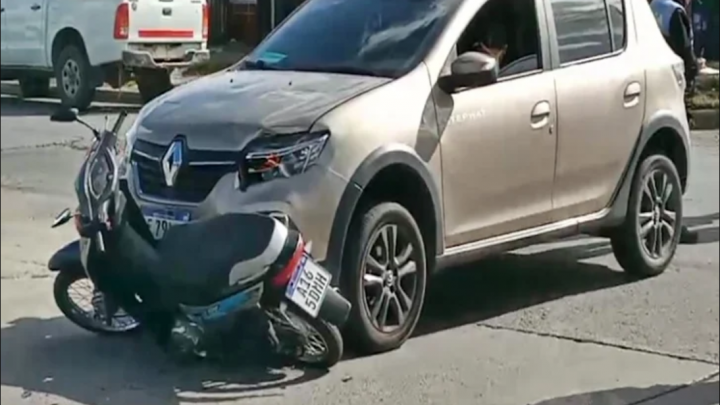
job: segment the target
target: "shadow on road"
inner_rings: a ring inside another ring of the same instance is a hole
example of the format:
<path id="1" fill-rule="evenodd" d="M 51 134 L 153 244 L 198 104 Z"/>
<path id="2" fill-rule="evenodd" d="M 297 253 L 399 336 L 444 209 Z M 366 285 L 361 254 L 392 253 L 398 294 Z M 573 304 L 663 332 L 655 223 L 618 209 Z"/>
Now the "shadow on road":
<path id="1" fill-rule="evenodd" d="M 681 385 L 658 385 L 645 388 L 628 387 L 580 394 L 547 400 L 533 405 L 715 405 L 720 402 L 719 383 L 715 382 L 703 382 L 689 386 Z"/>
<path id="2" fill-rule="evenodd" d="M 231 364 L 221 365 L 205 363 L 182 368 L 171 362 L 151 343 L 140 339 L 100 338 L 81 332 L 64 318 L 43 319 L 22 318 L 2 329 L 1 345 L 2 385 L 22 388 L 29 395 L 53 394 L 84 404 L 126 405 L 140 403 L 177 404 L 181 401 L 204 403 L 283 395 L 269 389 L 304 383 L 323 376 L 316 373 L 243 367 Z M 608 253 L 607 242 L 564 248 L 528 255 L 510 254 L 445 273 L 435 279 L 429 292 L 426 309 L 416 336 L 427 334 L 469 323 L 485 320 L 537 304 L 569 296 L 620 285 L 629 281 L 623 274 L 600 265 L 580 263 L 576 261 Z"/>
<path id="3" fill-rule="evenodd" d="M 44 396 L 50 394 L 84 404 L 96 404 L 121 405 L 150 403 L 168 405 L 184 402 L 213 403 L 283 395 L 259 391 L 296 385 L 322 377 L 327 371 L 304 371 L 275 369 L 230 362 L 208 364 L 200 362 L 183 366 L 171 361 L 151 342 L 141 338 L 113 337 L 98 337 L 82 332 L 63 318 L 44 319 L 21 318 L 2 328 L 2 385 L 21 388 L 23 398 Z"/>
<path id="4" fill-rule="evenodd" d="M 609 242 L 601 241 L 578 246 L 572 246 L 525 255 L 512 253 L 504 255 L 443 273 L 431 281 L 422 318 L 416 330 L 415 336 L 421 336 L 464 325 L 482 322 L 501 315 L 565 297 L 613 287 L 632 282 L 625 274 L 602 265 L 587 263 L 579 261 L 611 253 Z"/>
<path id="5" fill-rule="evenodd" d="M 16 97 L 3 95 L 0 99 L 0 116 L 5 117 L 48 117 L 60 107 L 59 101 L 51 100 L 24 100 Z M 123 109 L 129 112 L 137 112 L 140 107 L 133 105 L 94 105 L 81 115 L 111 113 L 116 113 Z"/>

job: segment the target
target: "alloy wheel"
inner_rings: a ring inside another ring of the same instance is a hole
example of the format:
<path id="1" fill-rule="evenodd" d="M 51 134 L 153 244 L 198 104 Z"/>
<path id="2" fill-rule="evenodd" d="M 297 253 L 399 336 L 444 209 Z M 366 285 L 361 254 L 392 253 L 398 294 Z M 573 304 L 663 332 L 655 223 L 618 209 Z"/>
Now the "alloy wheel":
<path id="1" fill-rule="evenodd" d="M 379 228 L 372 236 L 363 264 L 363 293 L 366 312 L 374 327 L 379 331 L 385 333 L 391 333 L 400 328 L 404 325 L 412 309 L 417 294 L 418 278 L 418 268 L 413 245 L 403 234 L 395 224 L 386 224 Z"/>
<path id="2" fill-rule="evenodd" d="M 61 72 L 63 90 L 67 96 L 73 98 L 79 91 L 81 84 L 81 79 L 80 68 L 77 62 L 72 59 L 68 59 L 64 65 Z"/>
<path id="3" fill-rule="evenodd" d="M 652 171 L 646 176 L 644 181 L 637 224 L 637 229 L 643 251 L 653 260 L 661 260 L 671 253 L 677 230 L 677 223 L 676 206 L 677 194 L 681 191 L 675 189 L 668 175 L 665 171 L 657 169 Z"/>

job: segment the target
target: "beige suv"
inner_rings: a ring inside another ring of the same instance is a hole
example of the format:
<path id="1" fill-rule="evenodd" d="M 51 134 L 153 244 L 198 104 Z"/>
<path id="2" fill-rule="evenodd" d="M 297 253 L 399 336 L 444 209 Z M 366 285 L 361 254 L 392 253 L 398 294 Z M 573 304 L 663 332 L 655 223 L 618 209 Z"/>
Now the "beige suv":
<path id="1" fill-rule="evenodd" d="M 128 182 L 157 238 L 177 223 L 230 211 L 262 211 L 286 219 L 311 241 L 314 256 L 323 261 L 355 308 L 345 336 L 362 352 L 376 352 L 397 348 L 411 335 L 421 313 L 429 278 L 437 269 L 549 239 L 586 233 L 610 237 L 617 259 L 626 271 L 637 276 L 659 275 L 669 264 L 679 242 L 683 195 L 688 177 L 690 141 L 683 96 L 683 64 L 667 46 L 645 0 L 308 0 L 241 62 L 227 70 L 180 87 L 146 105 L 128 135 L 131 146 Z"/>

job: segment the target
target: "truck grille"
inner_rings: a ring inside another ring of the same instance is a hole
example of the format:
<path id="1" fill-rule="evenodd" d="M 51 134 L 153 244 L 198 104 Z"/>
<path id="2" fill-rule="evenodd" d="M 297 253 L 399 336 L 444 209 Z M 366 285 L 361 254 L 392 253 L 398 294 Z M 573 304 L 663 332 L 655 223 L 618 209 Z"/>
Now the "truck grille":
<path id="1" fill-rule="evenodd" d="M 183 164 L 179 170 L 174 187 L 168 187 L 165 182 L 162 166 L 162 160 L 169 146 L 157 145 L 144 141 L 138 140 L 134 143 L 131 159 L 136 176 L 138 190 L 142 196 L 189 203 L 199 203 L 205 200 L 220 179 L 225 175 L 237 170 L 237 152 L 226 152 L 191 150 L 186 150 Z"/>

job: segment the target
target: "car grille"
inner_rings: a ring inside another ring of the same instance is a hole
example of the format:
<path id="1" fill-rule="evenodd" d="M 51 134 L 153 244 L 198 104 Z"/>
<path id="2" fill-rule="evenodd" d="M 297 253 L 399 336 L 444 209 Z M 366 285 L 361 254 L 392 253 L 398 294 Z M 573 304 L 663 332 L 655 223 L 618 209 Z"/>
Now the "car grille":
<path id="1" fill-rule="evenodd" d="M 134 143 L 131 159 L 136 176 L 137 188 L 142 196 L 167 200 L 191 203 L 199 203 L 206 199 L 221 177 L 237 170 L 237 152 L 226 152 L 191 150 L 186 150 L 185 162 L 180 169 L 174 187 L 168 187 L 165 183 L 161 160 L 170 145 L 157 145 L 144 141 L 138 140 Z"/>

